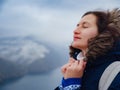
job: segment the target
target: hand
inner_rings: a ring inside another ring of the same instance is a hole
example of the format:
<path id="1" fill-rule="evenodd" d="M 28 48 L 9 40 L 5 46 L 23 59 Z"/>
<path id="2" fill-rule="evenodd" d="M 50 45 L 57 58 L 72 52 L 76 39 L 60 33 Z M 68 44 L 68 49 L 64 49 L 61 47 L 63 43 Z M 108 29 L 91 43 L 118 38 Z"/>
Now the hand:
<path id="1" fill-rule="evenodd" d="M 83 76 L 84 70 L 86 66 L 86 62 L 82 60 L 80 60 L 78 61 L 72 58 L 70 58 L 69 62 L 63 66 L 62 65 L 61 71 L 64 77 L 64 79 L 71 78 L 81 78 Z"/>

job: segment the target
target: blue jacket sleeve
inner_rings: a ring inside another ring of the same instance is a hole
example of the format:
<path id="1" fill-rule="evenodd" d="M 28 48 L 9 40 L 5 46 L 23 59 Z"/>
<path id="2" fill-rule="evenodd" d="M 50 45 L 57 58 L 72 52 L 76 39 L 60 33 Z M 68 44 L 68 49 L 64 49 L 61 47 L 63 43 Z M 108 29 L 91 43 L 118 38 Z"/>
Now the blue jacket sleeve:
<path id="1" fill-rule="evenodd" d="M 62 82 L 62 86 L 65 87 L 71 85 L 81 85 L 81 78 L 72 78 L 64 79 L 63 77 Z"/>
<path id="2" fill-rule="evenodd" d="M 60 86 L 55 89 L 56 90 L 80 90 L 81 84 L 81 78 L 74 78 L 64 79 L 63 77 L 62 82 L 62 83 L 63 84 L 59 85 Z"/>

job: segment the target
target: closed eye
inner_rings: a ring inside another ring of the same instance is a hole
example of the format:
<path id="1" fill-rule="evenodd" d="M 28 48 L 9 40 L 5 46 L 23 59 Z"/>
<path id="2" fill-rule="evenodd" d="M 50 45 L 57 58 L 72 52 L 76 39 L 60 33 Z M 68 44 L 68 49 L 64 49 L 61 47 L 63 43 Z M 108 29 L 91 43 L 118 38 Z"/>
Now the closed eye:
<path id="1" fill-rule="evenodd" d="M 89 24 L 85 22 L 83 23 L 82 24 L 83 29 L 84 28 L 88 28 L 89 26 Z"/>
<path id="2" fill-rule="evenodd" d="M 88 26 L 84 25 L 83 24 L 83 28 L 88 28 Z"/>
<path id="3" fill-rule="evenodd" d="M 79 27 L 81 24 L 81 27 L 86 28 L 90 27 L 89 26 L 89 23 L 85 22 L 82 22 L 80 25 L 79 23 L 75 26 Z"/>

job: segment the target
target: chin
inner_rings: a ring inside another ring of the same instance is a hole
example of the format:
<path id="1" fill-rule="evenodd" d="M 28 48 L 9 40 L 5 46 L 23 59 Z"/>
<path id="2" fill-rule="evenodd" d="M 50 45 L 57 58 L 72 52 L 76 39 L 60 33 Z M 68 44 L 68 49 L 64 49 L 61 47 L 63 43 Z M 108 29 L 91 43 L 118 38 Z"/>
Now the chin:
<path id="1" fill-rule="evenodd" d="M 72 42 L 71 46 L 77 49 L 83 50 L 82 49 L 87 47 L 86 44 L 82 44 L 77 42 Z"/>
<path id="2" fill-rule="evenodd" d="M 79 43 L 75 42 L 72 42 L 71 46 L 75 48 L 79 49 Z"/>

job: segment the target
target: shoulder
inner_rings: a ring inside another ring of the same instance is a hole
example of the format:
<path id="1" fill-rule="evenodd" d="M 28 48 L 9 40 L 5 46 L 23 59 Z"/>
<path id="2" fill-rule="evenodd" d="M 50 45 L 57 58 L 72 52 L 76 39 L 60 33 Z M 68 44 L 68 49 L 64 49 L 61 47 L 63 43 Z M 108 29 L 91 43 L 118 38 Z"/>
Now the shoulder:
<path id="1" fill-rule="evenodd" d="M 120 72 L 119 72 L 111 84 L 108 90 L 120 90 Z"/>

